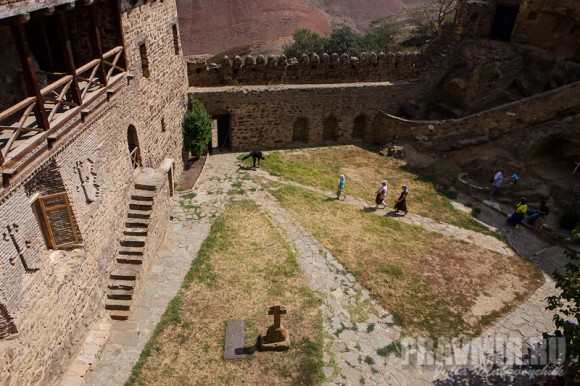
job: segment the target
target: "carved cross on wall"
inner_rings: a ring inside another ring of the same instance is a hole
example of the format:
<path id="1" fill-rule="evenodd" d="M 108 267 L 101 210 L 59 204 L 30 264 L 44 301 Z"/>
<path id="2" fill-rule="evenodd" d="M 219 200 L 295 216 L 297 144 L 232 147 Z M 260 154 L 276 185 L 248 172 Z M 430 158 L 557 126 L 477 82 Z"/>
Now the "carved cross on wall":
<path id="1" fill-rule="evenodd" d="M 273 327 L 276 328 L 280 328 L 281 324 L 281 315 L 288 313 L 287 312 L 286 307 L 277 303 L 269 308 L 268 315 L 273 315 L 274 317 L 274 322 Z"/>
<path id="2" fill-rule="evenodd" d="M 26 249 L 30 248 L 31 241 L 27 240 L 24 241 L 24 247 L 19 243 L 16 236 L 19 231 L 19 226 L 15 223 L 6 226 L 7 231 L 3 233 L 3 240 L 9 242 L 10 240 L 13 244 L 17 252 L 17 256 L 11 257 L 9 260 L 10 264 L 14 265 L 17 257 L 19 258 L 26 272 L 32 272 L 38 270 L 38 268 L 30 268 L 27 263 L 24 253 Z"/>
<path id="3" fill-rule="evenodd" d="M 75 167 L 79 177 L 80 181 L 80 187 L 76 187 L 82 189 L 85 196 L 86 202 L 90 204 L 95 201 L 98 197 L 99 193 L 99 186 L 96 182 L 96 174 L 94 170 L 94 163 L 89 157 L 85 162 L 81 161 L 77 161 Z"/>

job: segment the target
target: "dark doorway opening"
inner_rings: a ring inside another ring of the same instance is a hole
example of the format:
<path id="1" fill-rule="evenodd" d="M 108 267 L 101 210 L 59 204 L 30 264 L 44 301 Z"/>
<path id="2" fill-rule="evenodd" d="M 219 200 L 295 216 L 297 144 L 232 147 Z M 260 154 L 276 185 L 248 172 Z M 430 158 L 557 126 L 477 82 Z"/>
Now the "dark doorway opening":
<path id="1" fill-rule="evenodd" d="M 513 30 L 519 11 L 519 6 L 500 5 L 497 6 L 496 11 L 490 35 L 490 39 L 496 40 L 510 42 Z"/>
<path id="2" fill-rule="evenodd" d="M 220 115 L 213 115 L 212 134 L 212 139 L 210 142 L 209 148 L 210 152 L 217 150 L 221 151 L 226 150 L 231 150 L 231 141 L 230 118 L 230 114 L 224 114 Z"/>
<path id="3" fill-rule="evenodd" d="M 301 143 L 305 144 L 308 143 L 308 139 L 309 127 L 308 121 L 304 118 L 299 118 L 294 122 L 293 133 L 293 143 Z"/>
<path id="4" fill-rule="evenodd" d="M 355 118 L 353 126 L 352 139 L 355 140 L 360 140 L 364 139 L 366 132 L 367 120 L 365 116 L 361 115 L 360 115 Z"/>
<path id="5" fill-rule="evenodd" d="M 328 143 L 337 141 L 338 121 L 334 116 L 330 116 L 324 121 L 323 130 L 323 142 Z"/>
<path id="6" fill-rule="evenodd" d="M 135 126 L 129 125 L 127 132 L 127 136 L 128 146 L 131 162 L 133 169 L 135 169 L 142 166 L 141 151 L 139 147 L 139 143 L 137 133 Z"/>

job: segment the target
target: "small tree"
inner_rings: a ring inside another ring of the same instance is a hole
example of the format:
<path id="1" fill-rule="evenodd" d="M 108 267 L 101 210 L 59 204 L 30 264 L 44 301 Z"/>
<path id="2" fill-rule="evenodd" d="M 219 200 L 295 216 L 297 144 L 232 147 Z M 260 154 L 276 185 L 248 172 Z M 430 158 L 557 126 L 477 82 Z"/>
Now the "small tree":
<path id="1" fill-rule="evenodd" d="M 388 52 L 390 46 L 394 43 L 396 39 L 401 33 L 401 25 L 397 21 L 388 19 L 383 21 L 380 25 L 374 28 L 367 34 L 373 38 L 375 47 L 374 47 L 368 51 L 381 51 Z"/>
<path id="2" fill-rule="evenodd" d="M 331 54 L 336 53 L 340 55 L 344 53 L 351 55 L 356 55 L 361 52 L 360 43 L 361 38 L 349 27 L 344 25 L 335 29 L 332 33 L 328 40 L 325 48 L 327 52 Z"/>
<path id="3" fill-rule="evenodd" d="M 558 312 L 553 317 L 556 327 L 562 331 L 566 339 L 566 354 L 565 369 L 569 369 L 568 373 L 579 378 L 574 381 L 580 381 L 580 376 L 573 368 L 577 369 L 580 359 L 580 328 L 579 324 L 580 318 L 580 252 L 573 250 L 566 250 L 565 255 L 571 260 L 564 266 L 564 272 L 554 272 L 554 277 L 556 281 L 556 287 L 561 290 L 560 295 L 548 297 L 548 305 L 547 309 Z M 574 230 L 572 233 L 572 242 L 575 244 L 580 244 L 580 231 Z"/>
<path id="4" fill-rule="evenodd" d="M 189 107 L 185 114 L 183 125 L 183 137 L 185 150 L 191 152 L 195 158 L 199 158 L 204 153 L 211 138 L 211 125 L 212 119 L 201 102 L 191 97 Z"/>
<path id="5" fill-rule="evenodd" d="M 294 42 L 290 44 L 286 44 L 283 49 L 285 56 L 289 58 L 294 57 L 299 57 L 304 53 L 308 54 L 315 53 L 320 55 L 324 52 L 324 48 L 326 43 L 326 39 L 318 34 L 306 28 L 302 28 L 294 31 L 293 38 Z"/>

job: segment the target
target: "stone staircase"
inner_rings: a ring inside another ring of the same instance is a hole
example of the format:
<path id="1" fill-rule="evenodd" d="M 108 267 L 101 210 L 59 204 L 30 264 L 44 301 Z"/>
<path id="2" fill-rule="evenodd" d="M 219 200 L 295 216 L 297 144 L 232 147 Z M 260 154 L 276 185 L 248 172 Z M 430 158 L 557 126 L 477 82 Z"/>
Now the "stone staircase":
<path id="1" fill-rule="evenodd" d="M 141 269 L 148 232 L 156 191 L 159 185 L 161 176 L 153 169 L 145 168 L 136 180 L 129 205 L 129 209 L 122 238 L 120 242 L 121 246 L 116 259 L 116 266 L 110 274 L 107 291 L 107 299 L 104 306 L 109 312 L 112 319 L 121 320 L 128 319 L 137 278 Z"/>

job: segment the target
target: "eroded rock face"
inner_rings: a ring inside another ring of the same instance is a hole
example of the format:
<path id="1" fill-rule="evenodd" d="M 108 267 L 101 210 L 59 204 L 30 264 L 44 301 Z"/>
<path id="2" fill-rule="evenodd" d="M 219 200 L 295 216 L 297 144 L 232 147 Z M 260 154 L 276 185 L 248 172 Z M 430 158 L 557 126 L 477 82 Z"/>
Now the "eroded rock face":
<path id="1" fill-rule="evenodd" d="M 280 52 L 283 44 L 291 40 L 292 33 L 299 28 L 307 28 L 323 35 L 330 35 L 333 23 L 342 22 L 356 29 L 365 29 L 374 21 L 401 11 L 406 8 L 421 3 L 425 0 L 367 0 L 363 1 L 351 0 L 336 1 L 330 0 L 256 0 L 252 1 L 234 0 L 178 0 L 177 4 L 180 29 L 184 55 L 216 54 L 234 47 L 250 44 L 258 47 L 260 52 L 267 54 Z"/>
<path id="2" fill-rule="evenodd" d="M 557 57 L 563 58 L 572 56 L 580 55 L 580 13 L 580 2 L 576 0 L 560 0 L 556 2 L 552 0 L 538 0 L 523 3 L 512 36 L 512 42 L 540 48 Z"/>

